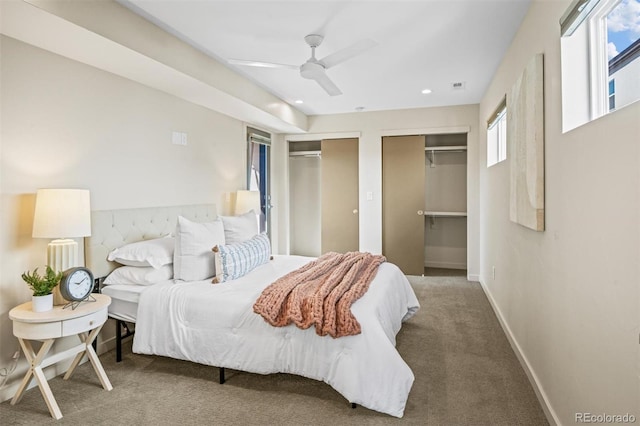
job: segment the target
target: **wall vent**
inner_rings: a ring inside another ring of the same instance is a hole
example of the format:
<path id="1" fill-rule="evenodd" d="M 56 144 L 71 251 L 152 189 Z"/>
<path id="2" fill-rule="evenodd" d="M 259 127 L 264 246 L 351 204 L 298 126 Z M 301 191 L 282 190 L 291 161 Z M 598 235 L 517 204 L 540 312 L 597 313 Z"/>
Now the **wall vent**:
<path id="1" fill-rule="evenodd" d="M 464 90 L 466 85 L 466 82 L 452 82 L 451 85 L 452 90 Z"/>

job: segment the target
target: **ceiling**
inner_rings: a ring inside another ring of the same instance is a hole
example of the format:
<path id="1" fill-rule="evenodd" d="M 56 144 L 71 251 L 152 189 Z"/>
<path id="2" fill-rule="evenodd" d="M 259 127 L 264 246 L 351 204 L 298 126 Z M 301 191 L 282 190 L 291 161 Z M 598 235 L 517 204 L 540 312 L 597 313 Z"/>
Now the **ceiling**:
<path id="1" fill-rule="evenodd" d="M 214 58 L 308 115 L 343 113 L 361 109 L 368 111 L 468 104 L 478 103 L 528 9 L 530 0 L 483 0 L 345 1 L 309 1 L 121 0 L 117 1 Z M 344 94 L 330 97 L 316 82 L 302 78 L 297 70 L 248 67 L 228 64 L 227 59 L 242 59 L 285 64 L 302 65 L 312 54 L 303 38 L 311 33 L 324 35 L 324 41 L 315 51 L 319 59 L 362 40 L 371 39 L 378 44 L 361 54 L 327 70 L 327 74 Z M 454 89 L 451 84 L 463 82 L 463 89 Z M 431 89 L 431 94 L 421 94 L 422 89 Z"/>

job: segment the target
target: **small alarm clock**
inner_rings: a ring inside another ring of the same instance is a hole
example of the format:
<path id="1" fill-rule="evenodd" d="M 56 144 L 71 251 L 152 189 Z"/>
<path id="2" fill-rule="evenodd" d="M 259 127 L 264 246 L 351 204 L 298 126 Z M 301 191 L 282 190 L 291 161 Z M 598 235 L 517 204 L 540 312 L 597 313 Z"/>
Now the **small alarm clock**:
<path id="1" fill-rule="evenodd" d="M 91 293 L 94 287 L 94 278 L 92 273 L 87 267 L 74 267 L 64 271 L 59 286 L 60 292 L 63 298 L 72 302 L 79 302 L 85 300 Z"/>

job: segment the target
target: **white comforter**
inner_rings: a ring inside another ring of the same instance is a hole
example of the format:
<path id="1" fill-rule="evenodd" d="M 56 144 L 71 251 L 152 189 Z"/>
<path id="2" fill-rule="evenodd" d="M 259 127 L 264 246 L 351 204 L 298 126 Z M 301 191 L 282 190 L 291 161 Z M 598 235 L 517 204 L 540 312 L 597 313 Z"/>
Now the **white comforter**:
<path id="1" fill-rule="evenodd" d="M 311 258 L 296 256 L 276 256 L 273 260 L 239 279 L 213 286 L 209 280 L 194 282 L 166 282 L 157 284 L 145 291 L 140 297 L 133 351 L 137 353 L 160 355 L 215 366 L 263 374 L 282 372 L 296 374 L 328 383 L 349 401 L 397 417 L 401 417 L 415 376 L 395 348 L 395 337 L 401 326 L 401 322 L 411 317 L 419 308 L 419 303 L 406 278 L 394 264 L 382 263 L 366 294 L 352 305 L 352 311 L 362 326 L 362 334 L 335 339 L 329 336 L 317 336 L 314 328 L 302 330 L 293 325 L 280 328 L 272 327 L 253 311 L 252 306 L 264 288 L 281 276 L 307 263 Z"/>

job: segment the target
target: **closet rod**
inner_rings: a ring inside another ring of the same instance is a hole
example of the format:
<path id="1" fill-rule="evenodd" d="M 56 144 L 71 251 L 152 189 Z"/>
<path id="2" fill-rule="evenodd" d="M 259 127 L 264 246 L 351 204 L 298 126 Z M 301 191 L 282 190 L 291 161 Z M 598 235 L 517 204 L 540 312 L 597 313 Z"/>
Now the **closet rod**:
<path id="1" fill-rule="evenodd" d="M 321 151 L 319 150 L 310 150 L 308 151 L 297 151 L 289 152 L 289 157 L 321 157 Z"/>
<path id="2" fill-rule="evenodd" d="M 425 151 L 432 151 L 430 152 L 436 151 L 457 152 L 464 152 L 468 149 L 467 148 L 466 146 L 433 146 L 429 147 L 425 147 Z"/>

